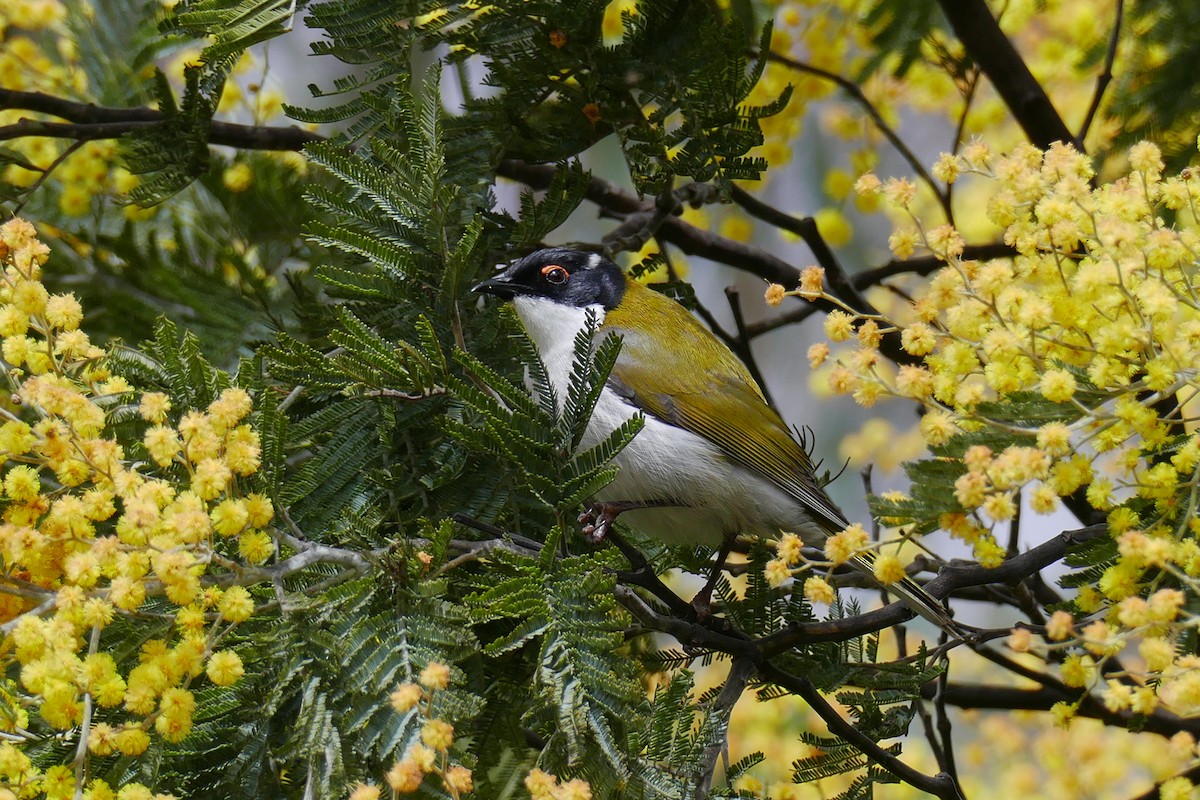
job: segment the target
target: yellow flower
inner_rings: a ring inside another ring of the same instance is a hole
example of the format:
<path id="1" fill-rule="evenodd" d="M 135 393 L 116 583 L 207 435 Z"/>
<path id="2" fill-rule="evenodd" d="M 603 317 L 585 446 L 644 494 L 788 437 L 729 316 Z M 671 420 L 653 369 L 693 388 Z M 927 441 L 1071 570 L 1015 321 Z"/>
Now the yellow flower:
<path id="1" fill-rule="evenodd" d="M 907 577 L 904 565 L 896 555 L 888 553 L 877 557 L 873 566 L 874 577 L 881 583 L 886 586 L 902 581 Z"/>
<path id="2" fill-rule="evenodd" d="M 1087 655 L 1072 654 L 1065 659 L 1062 666 L 1062 675 L 1063 681 L 1067 686 L 1079 688 L 1090 685 L 1096 675 L 1096 667 L 1095 662 L 1091 656 Z"/>
<path id="3" fill-rule="evenodd" d="M 273 506 L 270 500 L 262 494 L 250 493 L 242 500 L 249 517 L 249 524 L 256 528 L 264 527 L 270 523 L 273 517 Z"/>
<path id="4" fill-rule="evenodd" d="M 420 686 L 414 683 L 404 683 L 391 693 L 390 700 L 392 706 L 398 713 L 406 713 L 417 705 L 424 697 L 424 693 Z"/>
<path id="5" fill-rule="evenodd" d="M 249 563 L 258 564 L 265 562 L 274 552 L 274 543 L 270 536 L 261 531 L 250 531 L 242 534 L 239 540 L 239 552 Z"/>
<path id="6" fill-rule="evenodd" d="M 764 573 L 769 585 L 773 588 L 777 588 L 787 582 L 791 577 L 791 571 L 786 561 L 781 558 L 768 560 L 764 568 Z"/>
<path id="7" fill-rule="evenodd" d="M 820 234 L 831 247 L 840 247 L 849 243 L 853 236 L 853 228 L 849 221 L 840 210 L 833 208 L 822 208 L 813 217 Z"/>
<path id="8" fill-rule="evenodd" d="M 471 771 L 463 766 L 455 765 L 446 770 L 443 775 L 443 779 L 448 788 L 459 794 L 468 793 L 473 791 L 473 777 Z"/>
<path id="9" fill-rule="evenodd" d="M 1059 403 L 1066 402 L 1072 398 L 1076 390 L 1076 382 L 1074 376 L 1065 370 L 1059 369 L 1051 369 L 1043 373 L 1039 383 L 1039 390 L 1044 397 L 1050 401 Z"/>
<path id="10" fill-rule="evenodd" d="M 424 724 L 421 731 L 421 740 L 427 746 L 435 750 L 448 750 L 454 741 L 454 732 L 453 727 L 450 723 L 437 719 L 431 719 Z"/>
<path id="11" fill-rule="evenodd" d="M 219 611 L 224 619 L 231 622 L 243 622 L 250 617 L 254 609 L 254 603 L 248 591 L 245 587 L 235 585 L 228 588 L 222 596 L 218 606 Z"/>
<path id="12" fill-rule="evenodd" d="M 379 800 L 380 796 L 380 790 L 377 786 L 360 783 L 355 786 L 350 795 L 348 800 Z"/>
<path id="13" fill-rule="evenodd" d="M 254 174 L 250 164 L 243 162 L 237 162 L 222 171 L 222 183 L 229 192 L 239 193 L 247 191 L 253 184 Z"/>
<path id="14" fill-rule="evenodd" d="M 220 535 L 227 536 L 236 535 L 246 528 L 249 522 L 249 513 L 242 499 L 226 498 L 209 512 L 213 530 Z"/>
<path id="15" fill-rule="evenodd" d="M 206 458 L 197 465 L 191 483 L 192 489 L 202 498 L 206 500 L 216 499 L 226 488 L 233 476 L 228 466 L 216 458 Z"/>
<path id="16" fill-rule="evenodd" d="M 392 791 L 400 793 L 411 793 L 416 791 L 420 786 L 423 780 L 424 774 L 418 765 L 408 758 L 396 763 L 386 774 L 385 778 Z"/>
<path id="17" fill-rule="evenodd" d="M 826 557 L 836 566 L 844 563 L 867 546 L 869 539 L 865 530 L 860 524 L 852 524 L 842 531 L 826 539 L 824 549 Z"/>
<path id="18" fill-rule="evenodd" d="M 144 392 L 140 400 L 139 411 L 142 418 L 152 423 L 160 425 L 166 421 L 167 414 L 172 408 L 170 398 L 163 392 Z"/>
<path id="19" fill-rule="evenodd" d="M 214 653 L 210 658 L 206 668 L 206 674 L 213 683 L 220 686 L 228 686 L 237 682 L 244 674 L 243 664 L 237 653 L 231 650 L 225 650 Z"/>
<path id="20" fill-rule="evenodd" d="M 824 331 L 827 338 L 835 342 L 845 341 L 853 335 L 854 331 L 853 325 L 854 317 L 842 311 L 834 310 L 827 315 L 824 324 Z"/>
<path id="21" fill-rule="evenodd" d="M 69 331 L 77 329 L 83 317 L 82 306 L 72 293 L 53 295 L 47 301 L 45 309 L 45 315 L 48 322 L 54 327 L 62 331 Z"/>
<path id="22" fill-rule="evenodd" d="M 776 282 L 768 285 L 764 295 L 764 301 L 772 307 L 780 305 L 787 294 L 786 288 Z"/>
<path id="23" fill-rule="evenodd" d="M 806 599 L 814 603 L 818 603 L 832 604 L 836 599 L 836 595 L 832 586 L 823 578 L 816 576 L 805 579 L 803 593 Z"/>
<path id="24" fill-rule="evenodd" d="M 451 674 L 449 666 L 439 662 L 431 662 L 422 670 L 418 678 L 419 684 L 430 691 L 443 690 L 449 686 Z"/>

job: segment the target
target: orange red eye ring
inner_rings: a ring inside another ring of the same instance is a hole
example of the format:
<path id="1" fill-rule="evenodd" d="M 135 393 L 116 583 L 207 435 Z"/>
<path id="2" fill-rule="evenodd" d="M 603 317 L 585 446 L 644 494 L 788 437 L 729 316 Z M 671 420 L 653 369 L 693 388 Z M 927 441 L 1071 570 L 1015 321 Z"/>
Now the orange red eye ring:
<path id="1" fill-rule="evenodd" d="M 550 283 L 554 285 L 560 285 L 566 282 L 570 275 L 569 271 L 557 264 L 549 264 L 542 267 L 540 271 L 541 275 Z"/>

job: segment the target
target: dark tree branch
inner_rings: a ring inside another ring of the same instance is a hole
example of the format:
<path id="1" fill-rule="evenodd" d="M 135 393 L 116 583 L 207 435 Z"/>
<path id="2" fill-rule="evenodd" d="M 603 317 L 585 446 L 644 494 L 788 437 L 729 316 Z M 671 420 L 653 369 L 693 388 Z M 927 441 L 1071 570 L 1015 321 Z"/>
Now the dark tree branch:
<path id="1" fill-rule="evenodd" d="M 704 769 L 697 784 L 695 796 L 696 800 L 705 800 L 709 795 L 718 759 L 727 746 L 727 734 L 729 721 L 733 708 L 742 695 L 749 681 L 754 677 L 757 667 L 750 659 L 743 658 L 733 660 L 725 683 L 714 703 L 710 714 L 719 715 L 720 735 L 713 743 L 706 748 L 701 758 L 701 764 Z"/>
<path id="2" fill-rule="evenodd" d="M 1032 143 L 1044 149 L 1057 141 L 1073 144 L 1082 151 L 1082 146 L 1070 132 L 1043 89 L 1001 28 L 984 0 L 938 0 L 938 4 L 969 55 L 980 66 Z"/>
<path id="3" fill-rule="evenodd" d="M 42 113 L 66 119 L 67 124 L 26 119 L 0 128 L 0 140 L 29 136 L 36 136 L 82 140 L 117 138 L 133 131 L 164 124 L 168 118 L 158 110 L 142 107 L 129 108 L 107 107 L 71 101 L 42 93 L 0 89 L 0 110 L 20 110 Z M 324 139 L 321 135 L 295 126 L 285 127 L 259 126 L 213 121 L 209 129 L 209 143 L 250 150 L 298 150 L 308 143 Z"/>
<path id="4" fill-rule="evenodd" d="M 861 106 L 884 137 L 906 161 L 923 182 L 927 184 L 937 199 L 948 221 L 953 221 L 953 216 L 949 196 L 927 170 L 922 162 L 897 133 L 884 119 L 878 110 L 855 82 L 837 74 L 774 52 L 769 52 L 767 56 L 768 60 L 785 66 L 791 69 L 818 77 L 835 84 Z M 757 58 L 759 53 L 752 53 Z"/>
<path id="5" fill-rule="evenodd" d="M 1057 685 L 1043 685 L 1034 689 L 1029 689 L 974 683 L 948 683 L 941 694 L 947 705 L 965 709 L 1048 711 L 1058 702 L 1074 703 L 1081 700 L 1081 690 L 1071 691 Z M 1146 731 L 1167 737 L 1184 730 L 1196 735 L 1200 732 L 1200 720 L 1180 717 L 1162 709 L 1158 709 L 1147 716 L 1138 716 L 1136 720 Z M 1085 694 L 1077 712 L 1079 716 L 1095 719 L 1114 727 L 1127 727 L 1136 719 L 1131 711 L 1111 712 L 1102 703 Z M 933 683 L 921 687 L 922 697 L 933 700 L 939 691 Z"/>
<path id="6" fill-rule="evenodd" d="M 993 568 L 972 564 L 962 565 L 953 563 L 943 566 L 935 577 L 924 585 L 924 590 L 936 599 L 944 599 L 955 591 L 966 587 L 1019 582 L 1028 578 L 1064 557 L 1069 547 L 1107 534 L 1107 525 L 1099 524 L 1063 533 Z M 758 643 L 765 657 L 769 657 L 808 643 L 843 640 L 887 628 L 907 620 L 913 614 L 903 603 L 895 602 L 877 610 L 846 618 L 793 626 L 766 637 Z"/>
<path id="7" fill-rule="evenodd" d="M 826 724 L 830 732 L 852 744 L 871 760 L 901 780 L 923 791 L 945 800 L 962 800 L 963 796 L 952 777 L 945 773 L 929 776 L 910 766 L 882 747 L 843 718 L 825 699 L 810 681 L 792 675 L 772 665 L 765 665 L 759 670 L 762 678 L 802 697 Z"/>
<path id="8" fill-rule="evenodd" d="M 859 291 L 880 284 L 888 278 L 908 274 L 923 276 L 930 274 L 945 266 L 945 262 L 933 256 L 924 256 L 901 260 L 895 259 L 879 267 L 850 275 L 851 284 Z M 748 325 L 747 332 L 751 339 L 781 327 L 802 321 L 823 308 L 810 303 L 773 318 Z M 988 260 L 1016 255 L 1016 250 L 1002 241 L 979 245 L 967 245 L 962 256 L 963 260 Z"/>
<path id="9" fill-rule="evenodd" d="M 793 217 L 759 200 L 735 185 L 732 190 L 732 199 L 745 211 L 755 217 L 801 237 L 809 247 L 818 263 L 825 271 L 825 277 L 833 294 L 859 313 L 879 316 L 879 311 L 858 291 L 831 249 L 820 234 L 814 219 Z M 899 364 L 914 364 L 922 361 L 903 350 L 898 332 L 883 337 L 880 344 L 880 353 Z"/>
<path id="10" fill-rule="evenodd" d="M 1099 110 L 1105 93 L 1113 77 L 1112 69 L 1117 53 L 1122 26 L 1124 10 L 1124 0 L 1117 0 L 1116 5 L 1114 22 L 1107 48 L 1103 70 L 1097 79 L 1095 90 L 1088 109 L 1076 139 L 1082 145 Z"/>

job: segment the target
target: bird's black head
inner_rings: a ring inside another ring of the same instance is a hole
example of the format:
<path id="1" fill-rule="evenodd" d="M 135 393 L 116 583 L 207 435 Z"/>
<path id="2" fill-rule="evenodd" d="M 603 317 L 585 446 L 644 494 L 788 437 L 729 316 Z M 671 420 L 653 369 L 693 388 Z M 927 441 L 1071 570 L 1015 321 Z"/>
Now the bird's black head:
<path id="1" fill-rule="evenodd" d="M 492 294 L 508 300 L 521 296 L 544 298 L 565 305 L 579 308 L 599 304 L 608 312 L 618 305 L 625 291 L 625 279 L 620 267 L 598 254 L 566 248 L 547 248 L 535 252 L 510 264 L 502 273 L 473 287 L 471 291 Z"/>

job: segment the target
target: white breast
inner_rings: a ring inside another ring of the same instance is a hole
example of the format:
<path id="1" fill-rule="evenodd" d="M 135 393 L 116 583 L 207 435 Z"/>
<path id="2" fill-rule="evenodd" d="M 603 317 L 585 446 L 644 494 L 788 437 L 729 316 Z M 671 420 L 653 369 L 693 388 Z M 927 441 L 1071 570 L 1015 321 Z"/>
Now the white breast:
<path id="1" fill-rule="evenodd" d="M 620 519 L 650 536 L 670 542 L 717 546 L 724 537 L 741 533 L 776 536 L 782 528 L 815 540 L 824 535 L 803 510 L 803 506 L 770 481 L 730 461 L 722 451 L 703 437 L 647 415 L 643 429 L 613 461 L 619 468 L 617 478 L 600 492 L 596 499 L 605 502 L 661 502 L 673 505 L 625 512 Z M 513 303 L 528 333 L 537 346 L 560 404 L 567 393 L 574 356 L 574 339 L 577 332 L 585 327 L 588 309 L 565 306 L 543 298 L 517 297 Z M 609 388 L 603 391 L 580 447 L 593 446 L 628 419 L 641 412 Z M 603 307 L 591 306 L 599 322 L 603 322 Z"/>

